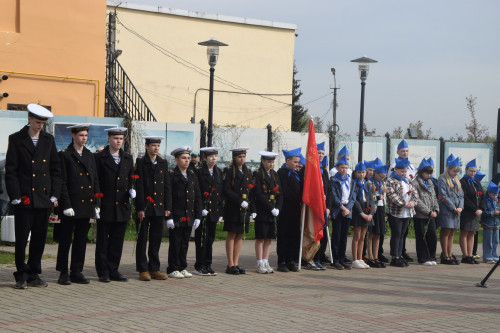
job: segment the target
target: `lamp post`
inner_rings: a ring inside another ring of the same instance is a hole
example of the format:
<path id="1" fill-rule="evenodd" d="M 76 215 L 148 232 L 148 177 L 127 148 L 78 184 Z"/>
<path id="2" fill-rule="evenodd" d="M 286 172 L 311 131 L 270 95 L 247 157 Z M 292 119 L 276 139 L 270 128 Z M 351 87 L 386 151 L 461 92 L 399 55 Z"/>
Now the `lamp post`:
<path id="1" fill-rule="evenodd" d="M 218 41 L 213 37 L 210 40 L 197 43 L 203 46 L 207 46 L 207 56 L 208 62 L 210 66 L 210 77 L 209 100 L 209 109 L 207 135 L 207 146 L 210 147 L 212 146 L 213 129 L 213 102 L 214 80 L 214 76 L 215 66 L 217 62 L 219 53 L 219 46 L 227 46 L 229 45 Z"/>
<path id="2" fill-rule="evenodd" d="M 329 168 L 331 169 L 336 164 L 335 157 L 335 139 L 338 127 L 336 120 L 337 112 L 336 114 L 337 104 L 337 90 L 341 88 L 337 88 L 336 83 L 336 70 L 332 66 L 331 70 L 334 79 L 333 96 L 333 122 L 332 127 L 329 132 L 330 138 L 330 164 Z"/>
<path id="3" fill-rule="evenodd" d="M 363 56 L 363 57 L 356 59 L 350 61 L 358 63 L 358 68 L 360 76 L 361 82 L 361 91 L 360 114 L 359 138 L 358 161 L 362 161 L 363 152 L 364 122 L 364 101 L 365 87 L 366 83 L 365 82 L 367 78 L 369 70 L 369 63 L 377 63 L 377 61 Z"/>

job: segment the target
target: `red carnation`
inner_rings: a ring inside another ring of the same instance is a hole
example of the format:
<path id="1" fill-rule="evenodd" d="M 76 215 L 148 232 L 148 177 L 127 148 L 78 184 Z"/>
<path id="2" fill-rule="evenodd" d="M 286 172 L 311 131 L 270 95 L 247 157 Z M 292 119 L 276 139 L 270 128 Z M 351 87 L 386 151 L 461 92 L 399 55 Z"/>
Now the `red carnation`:
<path id="1" fill-rule="evenodd" d="M 479 191 L 480 192 L 477 192 L 478 195 L 482 195 L 483 193 Z"/>
<path id="2" fill-rule="evenodd" d="M 278 193 L 279 191 L 278 187 L 273 187 L 273 192 Z"/>
<path id="3" fill-rule="evenodd" d="M 96 199 L 98 199 L 103 197 L 103 193 L 95 193 L 95 195 L 94 195 Z"/>
<path id="4" fill-rule="evenodd" d="M 247 185 L 248 189 L 252 189 L 256 186 L 252 184 L 251 184 L 249 184 Z"/>
<path id="5" fill-rule="evenodd" d="M 204 196 L 208 196 L 211 194 L 208 192 L 204 192 Z"/>
<path id="6" fill-rule="evenodd" d="M 190 217 L 187 217 L 187 221 L 189 222 L 190 221 Z"/>
<path id="7" fill-rule="evenodd" d="M 154 200 L 151 196 L 147 196 L 146 198 L 150 203 L 154 204 Z"/>
<path id="8" fill-rule="evenodd" d="M 381 189 L 378 187 L 376 187 L 375 190 L 378 191 Z"/>
<path id="9" fill-rule="evenodd" d="M 28 196 L 23 196 L 23 203 L 24 205 L 28 205 L 30 204 L 30 200 Z"/>
<path id="10" fill-rule="evenodd" d="M 211 190 L 214 191 L 217 189 L 214 187 L 212 187 Z"/>
<path id="11" fill-rule="evenodd" d="M 139 175 L 134 174 L 130 176 L 132 179 L 139 179 Z"/>
<path id="12" fill-rule="evenodd" d="M 184 222 L 186 221 L 186 217 L 181 217 L 181 221 Z"/>
<path id="13" fill-rule="evenodd" d="M 412 180 L 414 177 L 411 173 L 409 176 Z"/>

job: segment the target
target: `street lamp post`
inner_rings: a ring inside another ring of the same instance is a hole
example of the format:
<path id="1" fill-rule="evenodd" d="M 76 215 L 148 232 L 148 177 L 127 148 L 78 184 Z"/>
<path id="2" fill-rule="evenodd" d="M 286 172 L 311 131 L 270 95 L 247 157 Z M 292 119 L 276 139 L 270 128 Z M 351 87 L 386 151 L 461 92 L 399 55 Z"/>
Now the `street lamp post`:
<path id="1" fill-rule="evenodd" d="M 207 46 L 207 56 L 208 62 L 210 66 L 210 76 L 209 99 L 209 113 L 208 117 L 207 140 L 207 146 L 210 147 L 212 146 L 213 129 L 213 102 L 214 80 L 214 76 L 215 66 L 217 62 L 219 53 L 219 46 L 227 46 L 229 45 L 218 41 L 213 37 L 210 40 L 197 43 L 203 46 Z"/>
<path id="2" fill-rule="evenodd" d="M 336 70 L 332 66 L 331 70 L 334 79 L 333 96 L 333 122 L 332 127 L 329 132 L 330 138 L 330 170 L 336 164 L 335 157 L 335 140 L 338 126 L 336 120 L 337 115 L 336 111 L 337 107 L 337 90 L 341 88 L 337 88 L 336 83 Z"/>
<path id="3" fill-rule="evenodd" d="M 358 63 L 358 68 L 360 76 L 361 82 L 361 91 L 360 114 L 359 137 L 358 162 L 362 161 L 363 151 L 364 124 L 364 103 L 365 87 L 366 83 L 365 82 L 367 78 L 369 70 L 369 63 L 377 63 L 377 61 L 363 56 L 363 57 L 356 59 L 350 61 Z"/>

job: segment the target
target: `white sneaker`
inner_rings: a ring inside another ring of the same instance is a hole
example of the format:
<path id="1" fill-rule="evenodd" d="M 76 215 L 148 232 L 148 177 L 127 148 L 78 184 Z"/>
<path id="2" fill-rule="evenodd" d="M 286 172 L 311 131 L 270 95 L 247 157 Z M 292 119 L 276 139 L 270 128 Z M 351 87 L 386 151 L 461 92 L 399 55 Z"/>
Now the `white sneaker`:
<path id="1" fill-rule="evenodd" d="M 267 270 L 268 273 L 274 273 L 274 270 L 270 265 L 268 261 L 265 263 L 265 266 Z"/>
<path id="2" fill-rule="evenodd" d="M 267 274 L 268 272 L 266 267 L 264 263 L 262 263 L 258 265 L 256 269 L 256 272 L 262 274 Z"/>
<path id="3" fill-rule="evenodd" d="M 354 260 L 356 261 L 352 262 L 352 268 L 359 269 L 365 269 L 364 265 L 359 261 L 361 260 Z"/>
<path id="4" fill-rule="evenodd" d="M 369 265 L 364 262 L 364 260 L 360 260 L 361 264 L 363 265 L 365 269 L 369 269 L 371 267 Z"/>
<path id="5" fill-rule="evenodd" d="M 438 265 L 436 261 L 431 261 L 434 266 L 437 266 Z"/>
<path id="6" fill-rule="evenodd" d="M 168 276 L 169 278 L 182 279 L 184 278 L 184 275 L 180 273 L 182 272 L 176 271 L 174 271 L 168 274 Z"/>
<path id="7" fill-rule="evenodd" d="M 192 277 L 192 274 L 185 270 L 181 271 L 180 273 L 184 278 L 188 278 Z"/>
<path id="8" fill-rule="evenodd" d="M 425 266 L 433 266 L 433 263 L 431 261 L 427 261 L 422 264 Z"/>

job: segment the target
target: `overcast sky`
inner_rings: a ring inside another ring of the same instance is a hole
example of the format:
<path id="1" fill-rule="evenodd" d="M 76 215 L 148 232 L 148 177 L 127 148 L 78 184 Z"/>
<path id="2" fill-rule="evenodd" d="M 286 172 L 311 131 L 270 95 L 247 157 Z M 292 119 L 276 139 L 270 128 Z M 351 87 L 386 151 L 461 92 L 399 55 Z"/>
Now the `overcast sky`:
<path id="1" fill-rule="evenodd" d="M 131 2 L 210 13 L 298 24 L 295 52 L 296 64 L 303 94 L 301 102 L 308 103 L 328 93 L 333 85 L 333 77 L 329 68 L 336 67 L 337 86 L 341 88 L 338 92 L 337 122 L 342 132 L 356 134 L 359 126 L 360 82 L 356 65 L 349 61 L 365 55 L 380 62 L 371 66 L 366 88 L 365 105 L 365 121 L 369 129 L 376 128 L 376 133 L 382 135 L 398 126 L 407 128 L 409 123 L 423 120 L 425 129 L 431 127 L 434 136 L 447 138 L 457 133 L 465 135 L 465 124 L 471 120 L 466 107 L 465 98 L 470 95 L 477 97 L 476 111 L 479 122 L 488 127 L 491 135 L 495 135 L 500 96 L 499 88 L 500 68 L 499 62 L 500 54 L 500 1 L 496 0 L 428 0 L 412 1 L 390 0 L 325 0 L 319 1 L 265 0 L 240 1 L 234 0 L 135 0 Z M 332 120 L 332 94 L 307 105 L 310 115 L 324 117 L 325 123 Z"/>

